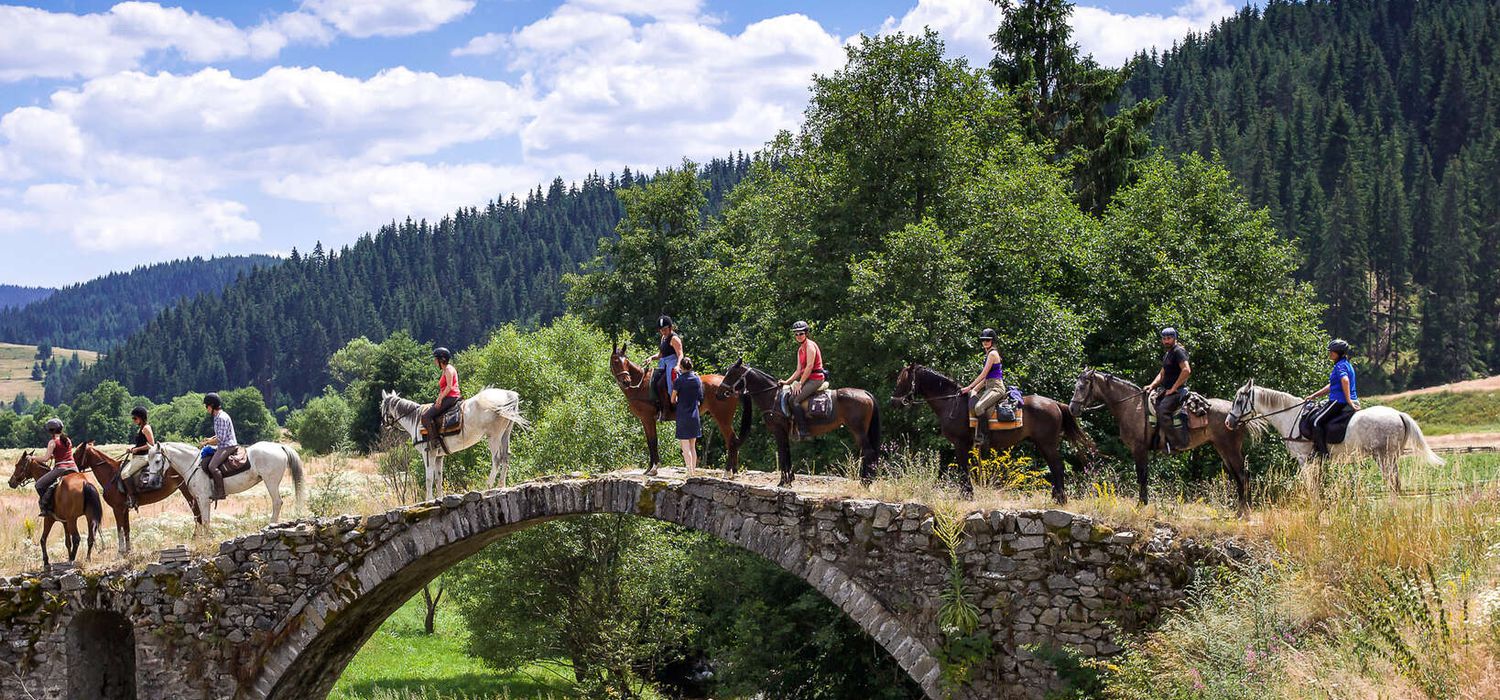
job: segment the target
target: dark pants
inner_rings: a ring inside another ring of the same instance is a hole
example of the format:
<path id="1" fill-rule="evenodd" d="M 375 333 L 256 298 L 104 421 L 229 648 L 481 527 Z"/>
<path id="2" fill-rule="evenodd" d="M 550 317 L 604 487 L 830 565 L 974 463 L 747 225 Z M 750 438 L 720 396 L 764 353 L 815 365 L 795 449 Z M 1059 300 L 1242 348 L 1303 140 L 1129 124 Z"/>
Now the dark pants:
<path id="1" fill-rule="evenodd" d="M 35 486 L 39 496 L 39 503 L 43 512 L 47 512 L 48 510 L 45 500 L 48 489 L 59 479 L 70 474 L 77 473 L 77 468 L 54 468 L 36 480 Z"/>
<path id="2" fill-rule="evenodd" d="M 437 403 L 428 408 L 421 416 L 421 424 L 427 430 L 428 440 L 435 442 L 446 451 L 446 446 L 439 433 L 440 427 L 438 423 L 441 417 L 455 406 L 459 401 L 458 397 L 446 396 Z"/>
<path id="3" fill-rule="evenodd" d="M 1177 449 L 1185 449 L 1190 441 L 1190 437 L 1186 435 L 1186 429 L 1178 429 L 1175 422 L 1175 416 L 1180 410 L 1187 396 L 1187 390 L 1185 386 L 1174 392 L 1163 392 L 1156 397 L 1155 409 L 1159 431 L 1170 447 Z"/>
<path id="4" fill-rule="evenodd" d="M 1330 422 L 1343 415 L 1354 412 L 1351 405 L 1343 402 L 1329 401 L 1323 406 L 1319 408 L 1312 418 L 1314 450 L 1315 455 L 1326 457 L 1329 452 L 1327 437 L 1327 429 Z"/>
<path id="5" fill-rule="evenodd" d="M 205 466 L 205 470 L 213 481 L 214 492 L 212 498 L 217 501 L 226 497 L 222 468 L 226 460 L 231 456 L 244 449 L 242 446 L 236 445 L 231 447 L 217 447 L 209 461 Z"/>

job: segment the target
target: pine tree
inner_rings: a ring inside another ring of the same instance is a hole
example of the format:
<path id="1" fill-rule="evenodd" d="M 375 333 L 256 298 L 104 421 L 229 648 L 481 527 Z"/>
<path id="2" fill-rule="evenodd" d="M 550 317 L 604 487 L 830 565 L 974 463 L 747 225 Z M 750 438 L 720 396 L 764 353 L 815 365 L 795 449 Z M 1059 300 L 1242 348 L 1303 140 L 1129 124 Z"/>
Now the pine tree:
<path id="1" fill-rule="evenodd" d="M 1464 166 L 1458 158 L 1450 162 L 1442 181 L 1440 201 L 1433 233 L 1433 257 L 1442 261 L 1433 272 L 1431 288 L 1425 299 L 1420 342 L 1421 362 L 1414 374 L 1417 381 L 1432 384 L 1468 379 L 1476 365 L 1475 282 L 1474 268 L 1476 243 L 1467 214 Z"/>

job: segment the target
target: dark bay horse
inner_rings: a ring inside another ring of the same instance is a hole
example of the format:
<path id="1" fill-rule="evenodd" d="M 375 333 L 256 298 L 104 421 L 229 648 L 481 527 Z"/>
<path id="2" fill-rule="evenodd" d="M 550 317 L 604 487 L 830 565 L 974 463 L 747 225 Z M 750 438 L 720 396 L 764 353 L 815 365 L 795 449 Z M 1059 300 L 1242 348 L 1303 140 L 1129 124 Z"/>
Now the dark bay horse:
<path id="1" fill-rule="evenodd" d="M 40 538 L 44 569 L 51 566 L 47 550 L 47 539 L 55 522 L 62 521 L 65 532 L 65 545 L 70 563 L 75 560 L 81 541 L 76 519 L 83 516 L 86 520 L 88 543 L 86 558 L 90 559 L 102 517 L 102 508 L 98 492 L 82 472 L 78 471 L 58 479 L 54 491 L 51 511 L 45 518 Z M 27 451 L 16 461 L 14 473 L 8 481 L 11 488 L 17 488 L 27 482 L 44 476 L 50 469 L 45 464 L 31 457 L 31 452 Z"/>
<path id="2" fill-rule="evenodd" d="M 117 528 L 119 554 L 124 555 L 130 553 L 130 510 L 127 506 L 128 499 L 119 476 L 121 462 L 107 456 L 92 441 L 76 446 L 74 452 L 74 460 L 81 470 L 92 470 L 102 489 L 104 501 L 111 507 Z M 197 502 L 192 495 L 183 485 L 182 478 L 175 469 L 165 469 L 161 486 L 153 490 L 137 492 L 136 497 L 137 505 L 148 505 L 159 502 L 180 491 L 187 500 L 195 516 L 195 521 L 200 519 Z"/>
<path id="3" fill-rule="evenodd" d="M 1114 416 L 1118 425 L 1120 439 L 1130 449 L 1135 465 L 1139 488 L 1139 502 L 1144 505 L 1148 503 L 1148 463 L 1152 450 L 1152 430 L 1146 414 L 1146 393 L 1141 387 L 1127 380 L 1100 370 L 1088 369 L 1078 377 L 1069 407 L 1075 417 L 1090 409 L 1104 407 Z M 1245 437 L 1250 431 L 1245 425 L 1231 430 L 1225 423 L 1232 409 L 1230 402 L 1220 399 L 1210 399 L 1208 426 L 1190 430 L 1189 450 L 1210 442 L 1220 456 L 1237 490 L 1239 514 L 1244 515 L 1249 509 L 1248 478 L 1244 448 Z"/>
<path id="4" fill-rule="evenodd" d="M 780 382 L 769 374 L 744 364 L 742 358 L 726 371 L 718 392 L 722 400 L 735 393 L 746 396 L 762 414 L 766 425 L 776 439 L 778 466 L 781 472 L 780 486 L 789 486 L 794 480 L 790 455 L 790 438 L 792 423 L 777 406 Z M 879 407 L 873 395 L 863 389 L 843 388 L 835 391 L 834 413 L 830 420 L 810 421 L 808 428 L 812 436 L 822 435 L 845 425 L 853 436 L 861 452 L 861 481 L 868 486 L 876 476 L 880 444 Z"/>
<path id="5" fill-rule="evenodd" d="M 648 474 L 655 474 L 660 464 L 657 430 L 657 410 L 649 372 L 631 361 L 626 354 L 628 342 L 612 348 L 610 363 L 611 372 L 627 401 L 628 408 L 641 422 L 648 446 L 649 462 Z M 751 425 L 748 407 L 741 419 L 741 429 L 737 436 L 734 427 L 734 415 L 741 402 L 733 395 L 721 396 L 719 389 L 724 378 L 716 374 L 700 374 L 704 395 L 700 411 L 712 416 L 718 426 L 726 446 L 726 471 L 730 474 L 737 473 L 739 462 L 739 449 Z M 668 421 L 676 421 L 675 406 L 666 411 Z"/>
<path id="6" fill-rule="evenodd" d="M 898 374 L 893 404 L 909 405 L 919 400 L 925 401 L 938 417 L 942 434 L 955 448 L 960 478 L 960 489 L 965 495 L 972 494 L 970 467 L 971 452 L 974 446 L 974 431 L 969 425 L 969 394 L 961 392 L 961 387 L 957 382 L 933 369 L 914 363 L 907 366 Z M 1089 448 L 1093 443 L 1082 430 L 1073 414 L 1060 402 L 1043 396 L 1029 395 L 1023 397 L 1021 428 L 989 431 L 988 444 L 991 449 L 1002 452 L 1028 439 L 1033 443 L 1048 465 L 1053 499 L 1059 503 L 1066 503 L 1065 472 L 1059 446 L 1064 438 L 1079 448 Z"/>

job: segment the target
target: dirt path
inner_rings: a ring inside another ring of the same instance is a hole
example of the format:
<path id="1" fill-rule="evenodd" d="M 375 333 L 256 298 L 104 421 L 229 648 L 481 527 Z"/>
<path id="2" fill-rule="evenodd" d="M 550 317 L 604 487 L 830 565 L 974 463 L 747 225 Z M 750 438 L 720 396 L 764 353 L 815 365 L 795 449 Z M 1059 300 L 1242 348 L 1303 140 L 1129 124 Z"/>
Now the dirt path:
<path id="1" fill-rule="evenodd" d="M 1500 391 L 1500 375 L 1490 377 L 1471 380 L 1407 391 L 1395 394 L 1376 397 L 1371 397 L 1375 400 L 1386 401 L 1415 395 L 1445 392 L 1463 393 L 1468 392 L 1477 392 Z"/>

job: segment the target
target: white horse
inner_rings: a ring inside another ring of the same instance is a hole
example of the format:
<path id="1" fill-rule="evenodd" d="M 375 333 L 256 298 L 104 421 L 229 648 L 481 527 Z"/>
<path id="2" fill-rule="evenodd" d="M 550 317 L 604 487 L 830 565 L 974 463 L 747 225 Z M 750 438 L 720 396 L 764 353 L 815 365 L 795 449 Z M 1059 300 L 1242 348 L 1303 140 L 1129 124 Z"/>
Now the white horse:
<path id="1" fill-rule="evenodd" d="M 1431 465 L 1441 465 L 1444 461 L 1429 448 L 1416 421 L 1406 413 L 1384 406 L 1374 406 L 1357 411 L 1349 420 L 1344 441 L 1329 446 L 1329 459 L 1368 457 L 1375 458 L 1391 490 L 1398 495 L 1401 491 L 1399 459 L 1408 448 Z M 1306 468 L 1313 457 L 1313 446 L 1311 440 L 1300 435 L 1299 422 L 1305 399 L 1292 394 L 1257 386 L 1252 379 L 1238 390 L 1225 424 L 1232 429 L 1240 422 L 1263 420 L 1273 425 L 1280 434 L 1290 453 Z"/>
<path id="2" fill-rule="evenodd" d="M 463 414 L 462 432 L 442 438 L 451 452 L 457 452 L 476 444 L 482 439 L 487 439 L 491 454 L 492 467 L 487 480 L 487 488 L 496 488 L 497 474 L 501 488 L 507 484 L 510 455 L 510 438 L 514 427 L 530 427 L 520 411 L 521 398 L 515 391 L 488 387 L 460 403 Z M 421 433 L 420 416 L 427 406 L 403 398 L 393 392 L 382 392 L 381 414 L 386 426 L 398 426 L 415 441 Z M 426 480 L 426 496 L 429 501 L 436 496 L 443 496 L 443 463 L 446 456 L 435 439 L 425 443 L 423 451 Z"/>
<path id="3" fill-rule="evenodd" d="M 264 481 L 271 500 L 271 522 L 279 522 L 282 502 L 280 487 L 284 475 L 290 470 L 294 488 L 296 512 L 301 513 L 306 511 L 303 464 L 297 452 L 290 447 L 276 443 L 264 441 L 245 447 L 250 466 L 247 470 L 224 479 L 225 493 L 230 494 L 243 492 Z M 205 529 L 209 528 L 214 503 L 212 499 L 212 480 L 199 463 L 200 447 L 178 442 L 157 443 L 147 456 L 149 467 L 156 470 L 168 465 L 182 477 L 188 490 L 199 505 L 199 523 Z"/>

